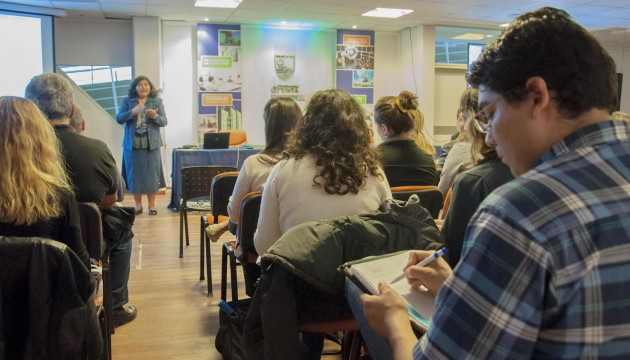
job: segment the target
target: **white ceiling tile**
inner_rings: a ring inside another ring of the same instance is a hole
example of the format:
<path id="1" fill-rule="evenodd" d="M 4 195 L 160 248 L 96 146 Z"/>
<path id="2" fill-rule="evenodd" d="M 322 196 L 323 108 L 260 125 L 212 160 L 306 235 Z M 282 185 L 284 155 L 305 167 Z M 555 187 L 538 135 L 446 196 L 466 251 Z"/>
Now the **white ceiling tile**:
<path id="1" fill-rule="evenodd" d="M 100 0 L 101 5 L 102 4 L 106 3 L 129 4 L 145 4 L 146 2 L 146 0 Z"/>
<path id="2" fill-rule="evenodd" d="M 610 10 L 599 12 L 593 15 L 599 16 L 615 18 L 626 18 L 630 17 L 630 8 L 611 8 Z"/>
<path id="3" fill-rule="evenodd" d="M 21 1 L 6 1 L 4 2 L 15 4 L 19 4 L 32 6 L 49 7 L 54 7 L 51 2 L 52 1 L 31 0 L 23 0 Z"/>
<path id="4" fill-rule="evenodd" d="M 104 18 L 104 14 L 100 11 L 85 11 L 71 10 L 67 10 L 67 16 L 69 17 L 84 18 Z"/>
<path id="5" fill-rule="evenodd" d="M 593 5 L 604 6 L 619 7 L 630 7 L 630 1 L 626 0 L 596 0 L 588 4 Z"/>
<path id="6" fill-rule="evenodd" d="M 102 11 L 107 12 L 124 13 L 128 12 L 129 13 L 134 13 L 133 17 L 134 16 L 138 16 L 137 13 L 142 13 L 144 14 L 146 10 L 146 6 L 141 4 L 123 4 L 105 3 L 101 3 L 101 7 Z"/>
<path id="7" fill-rule="evenodd" d="M 237 9 L 281 9 L 291 4 L 292 0 L 243 0 Z"/>
<path id="8" fill-rule="evenodd" d="M 572 7 L 567 10 L 572 16 L 583 15 L 599 15 L 599 13 L 605 11 L 609 11 L 614 8 L 608 7 L 599 6 L 585 5 L 578 5 L 573 7 Z"/>
<path id="9" fill-rule="evenodd" d="M 59 8 L 70 10 L 87 11 L 95 11 L 99 12 L 101 11 L 99 3 L 89 2 L 80 2 L 58 1 L 52 1 L 53 6 Z"/>
<path id="10" fill-rule="evenodd" d="M 331 14 L 354 15 L 360 16 L 364 13 L 373 9 L 373 7 L 365 6 L 339 6 L 315 3 L 294 3 L 284 8 L 285 11 L 298 12 L 303 12 L 326 13 Z"/>
<path id="11" fill-rule="evenodd" d="M 239 6 L 232 14 L 232 16 L 249 17 L 263 17 L 272 16 L 279 12 L 275 9 L 240 9 L 240 7 Z"/>

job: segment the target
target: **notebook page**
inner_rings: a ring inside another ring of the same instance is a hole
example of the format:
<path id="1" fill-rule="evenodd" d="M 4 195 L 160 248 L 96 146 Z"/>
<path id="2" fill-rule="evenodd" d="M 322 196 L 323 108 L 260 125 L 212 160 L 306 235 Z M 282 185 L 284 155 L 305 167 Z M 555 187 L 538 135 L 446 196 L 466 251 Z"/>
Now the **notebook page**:
<path id="1" fill-rule="evenodd" d="M 374 294 L 378 294 L 378 283 L 383 282 L 387 284 L 407 302 L 410 314 L 416 320 L 426 327 L 433 312 L 433 308 L 435 299 L 428 291 L 425 287 L 415 288 L 410 286 L 405 278 L 393 283 L 391 282 L 401 275 L 403 269 L 409 258 L 409 252 L 405 252 L 400 254 L 362 263 L 352 265 L 350 269 L 355 276 Z"/>

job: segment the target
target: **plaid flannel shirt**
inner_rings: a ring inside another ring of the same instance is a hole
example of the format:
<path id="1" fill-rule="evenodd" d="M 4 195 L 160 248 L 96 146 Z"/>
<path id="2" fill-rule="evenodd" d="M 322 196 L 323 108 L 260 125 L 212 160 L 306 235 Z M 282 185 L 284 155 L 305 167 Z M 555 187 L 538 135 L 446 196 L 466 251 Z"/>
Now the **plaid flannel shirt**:
<path id="1" fill-rule="evenodd" d="M 630 359 L 630 125 L 622 121 L 606 121 L 580 129 L 564 139 L 543 156 L 537 166 L 519 178 L 497 189 L 482 204 L 468 226 L 461 261 L 438 294 L 435 311 L 429 331 L 414 347 L 414 359 Z"/>

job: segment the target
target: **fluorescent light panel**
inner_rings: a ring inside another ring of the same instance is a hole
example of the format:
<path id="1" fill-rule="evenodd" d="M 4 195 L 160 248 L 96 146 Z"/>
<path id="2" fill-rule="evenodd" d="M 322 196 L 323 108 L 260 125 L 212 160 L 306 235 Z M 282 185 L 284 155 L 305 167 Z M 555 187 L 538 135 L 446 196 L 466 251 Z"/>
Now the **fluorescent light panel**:
<path id="1" fill-rule="evenodd" d="M 453 37 L 453 39 L 464 40 L 481 40 L 485 38 L 485 36 L 484 34 L 472 33 L 464 33 L 466 34 L 461 34 L 457 36 Z"/>
<path id="2" fill-rule="evenodd" d="M 242 0 L 196 0 L 195 7 L 204 7 L 225 8 L 234 8 L 238 7 Z"/>
<path id="3" fill-rule="evenodd" d="M 361 15 L 363 16 L 374 17 L 397 18 L 407 14 L 413 12 L 413 10 L 405 9 L 380 8 L 379 8 L 375 9 L 367 12 Z"/>

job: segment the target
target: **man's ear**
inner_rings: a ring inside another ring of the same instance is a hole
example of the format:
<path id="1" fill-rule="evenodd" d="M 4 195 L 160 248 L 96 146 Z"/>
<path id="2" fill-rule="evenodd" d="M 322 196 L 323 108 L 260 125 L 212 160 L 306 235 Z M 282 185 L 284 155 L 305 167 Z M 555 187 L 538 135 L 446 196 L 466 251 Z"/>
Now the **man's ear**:
<path id="1" fill-rule="evenodd" d="M 75 112 L 75 106 L 73 103 L 72 108 L 72 109 L 70 114 L 68 118 L 70 119 L 74 116 Z"/>
<path id="2" fill-rule="evenodd" d="M 525 85 L 528 92 L 527 98 L 532 101 L 533 108 L 532 109 L 532 116 L 536 118 L 542 115 L 548 108 L 550 106 L 552 97 L 545 80 L 540 77 L 536 76 L 528 79 Z"/>

